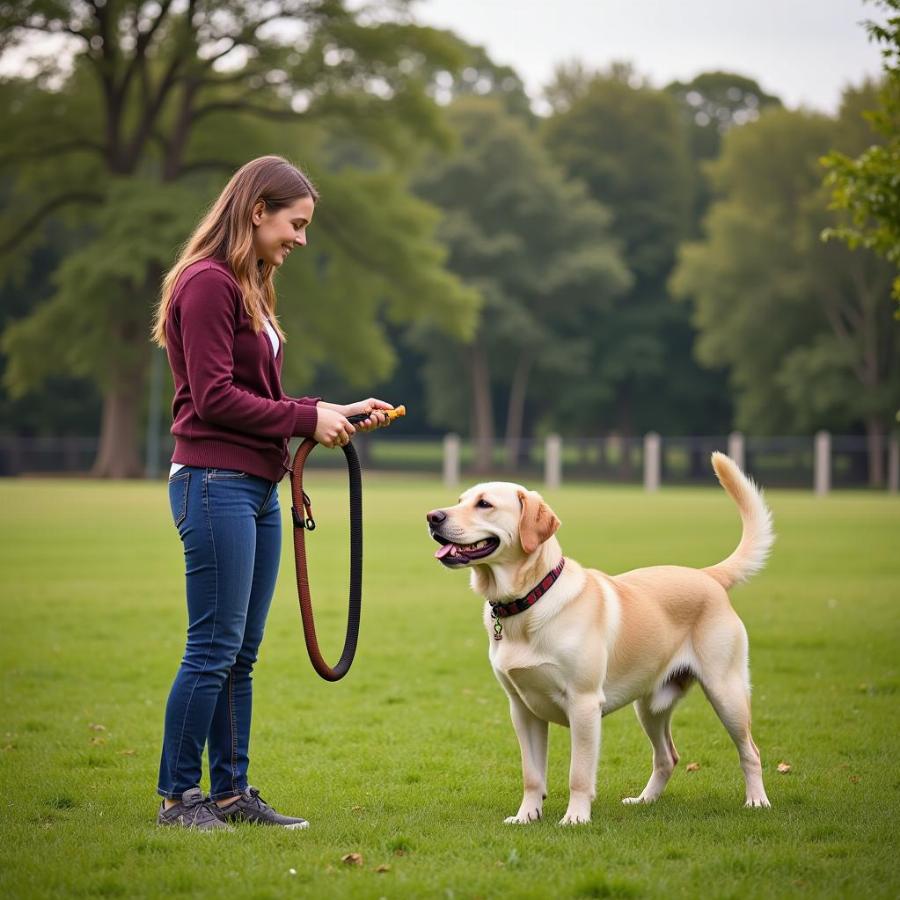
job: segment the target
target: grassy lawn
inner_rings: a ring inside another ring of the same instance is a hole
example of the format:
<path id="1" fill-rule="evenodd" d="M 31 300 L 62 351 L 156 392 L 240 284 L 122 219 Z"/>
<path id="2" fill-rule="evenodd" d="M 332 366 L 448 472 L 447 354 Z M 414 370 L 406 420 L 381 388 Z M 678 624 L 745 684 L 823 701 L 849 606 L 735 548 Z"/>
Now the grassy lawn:
<path id="1" fill-rule="evenodd" d="M 281 576 L 256 674 L 251 780 L 276 807 L 311 819 L 308 833 L 241 828 L 230 834 L 183 833 L 154 827 L 156 778 L 164 703 L 184 645 L 183 561 L 163 483 L 0 481 L 0 647 L 3 721 L 0 729 L 0 894 L 5 897 L 83 896 L 362 897 L 897 897 L 900 893 L 898 854 L 900 697 L 900 500 L 883 495 L 771 492 L 778 542 L 768 570 L 732 595 L 750 634 L 754 695 L 754 736 L 761 749 L 771 810 L 745 810 L 736 750 L 696 687 L 675 713 L 672 731 L 683 762 L 657 805 L 624 808 L 619 799 L 639 792 L 650 771 L 650 747 L 629 709 L 604 720 L 600 772 L 592 825 L 568 830 L 557 826 L 567 801 L 568 731 L 551 727 L 550 790 L 543 822 L 521 829 L 501 824 L 521 799 L 518 749 L 502 691 L 490 672 L 479 601 L 468 590 L 466 575 L 440 570 L 424 528 L 424 511 L 453 500 L 440 483 L 380 476 L 367 479 L 365 590 L 360 648 L 351 675 L 335 686 L 318 680 L 305 657 L 287 539 Z M 564 523 L 559 536 L 567 554 L 611 572 L 651 563 L 712 564 L 734 549 L 740 532 L 737 512 L 722 490 L 669 490 L 650 496 L 636 489 L 571 486 L 546 495 Z M 314 473 L 308 484 L 320 526 L 308 541 L 321 644 L 330 663 L 337 661 L 344 627 L 347 559 L 346 489 L 340 473 Z M 362 866 L 341 863 L 347 853 L 362 854 Z"/>

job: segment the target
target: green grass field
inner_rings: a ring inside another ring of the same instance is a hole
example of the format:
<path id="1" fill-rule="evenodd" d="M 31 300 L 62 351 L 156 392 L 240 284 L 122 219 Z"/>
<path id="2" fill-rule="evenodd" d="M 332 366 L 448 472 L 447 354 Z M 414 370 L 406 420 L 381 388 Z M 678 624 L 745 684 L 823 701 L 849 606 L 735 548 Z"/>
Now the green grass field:
<path id="1" fill-rule="evenodd" d="M 568 731 L 551 727 L 550 788 L 543 822 L 520 829 L 502 824 L 521 799 L 518 749 L 502 691 L 490 672 L 479 601 L 468 589 L 467 575 L 441 570 L 424 529 L 424 511 L 453 500 L 440 483 L 374 476 L 365 485 L 366 552 L 363 618 L 358 658 L 349 676 L 336 686 L 319 680 L 306 659 L 294 590 L 290 544 L 285 540 L 282 572 L 256 674 L 251 780 L 276 807 L 311 819 L 307 833 L 243 828 L 215 835 L 156 829 L 156 778 L 164 703 L 183 648 L 184 612 L 181 546 L 171 522 L 164 483 L 0 481 L 2 705 L 0 732 L 0 895 L 12 898 L 56 896 L 387 897 L 897 897 L 900 893 L 898 854 L 900 700 L 900 500 L 884 495 L 771 492 L 778 541 L 768 569 L 732 596 L 750 634 L 754 697 L 754 736 L 761 749 L 771 810 L 745 810 L 736 750 L 696 687 L 674 715 L 673 734 L 683 760 L 662 799 L 653 807 L 623 807 L 619 800 L 642 789 L 650 770 L 650 748 L 630 709 L 605 719 L 593 824 L 575 829 L 557 826 L 567 802 Z M 667 490 L 651 497 L 635 489 L 570 486 L 546 496 L 564 522 L 559 536 L 567 554 L 610 572 L 653 563 L 711 564 L 729 553 L 740 535 L 737 512 L 722 490 Z M 346 604 L 347 533 L 345 484 L 338 473 L 314 473 L 309 484 L 320 528 L 307 540 L 321 643 L 333 663 L 340 652 Z M 348 853 L 362 854 L 361 866 L 341 862 Z"/>

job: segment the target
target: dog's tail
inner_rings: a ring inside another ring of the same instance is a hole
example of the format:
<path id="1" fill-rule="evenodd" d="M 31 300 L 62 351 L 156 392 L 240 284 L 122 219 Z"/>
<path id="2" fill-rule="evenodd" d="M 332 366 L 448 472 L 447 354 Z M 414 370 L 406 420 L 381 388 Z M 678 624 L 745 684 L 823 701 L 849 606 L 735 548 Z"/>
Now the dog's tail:
<path id="1" fill-rule="evenodd" d="M 738 506 L 743 526 L 741 539 L 735 551 L 722 562 L 703 569 L 727 589 L 738 583 L 749 579 L 763 568 L 775 539 L 771 513 L 757 487 L 740 469 L 735 462 L 723 453 L 713 452 L 712 465 L 720 483 Z"/>

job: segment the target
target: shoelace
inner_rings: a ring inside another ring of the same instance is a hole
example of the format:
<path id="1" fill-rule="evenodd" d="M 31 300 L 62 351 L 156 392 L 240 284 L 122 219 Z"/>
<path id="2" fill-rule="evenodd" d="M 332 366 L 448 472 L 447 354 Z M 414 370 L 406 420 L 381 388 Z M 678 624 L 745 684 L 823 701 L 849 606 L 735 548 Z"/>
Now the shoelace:
<path id="1" fill-rule="evenodd" d="M 219 819 L 220 817 L 216 811 L 214 801 L 209 800 L 199 796 L 186 803 L 182 802 L 185 811 L 184 814 L 193 824 L 201 824 L 208 821 L 212 818 Z"/>
<path id="2" fill-rule="evenodd" d="M 264 811 L 270 808 L 268 804 L 261 797 L 259 791 L 253 787 L 249 787 L 248 792 L 256 806 L 260 811 Z"/>

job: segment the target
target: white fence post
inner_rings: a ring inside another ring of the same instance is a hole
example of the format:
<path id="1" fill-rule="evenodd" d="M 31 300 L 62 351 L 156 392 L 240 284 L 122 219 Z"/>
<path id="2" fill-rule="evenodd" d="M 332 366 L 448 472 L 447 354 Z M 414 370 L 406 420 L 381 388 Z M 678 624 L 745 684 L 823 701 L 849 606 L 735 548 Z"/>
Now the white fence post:
<path id="1" fill-rule="evenodd" d="M 443 481 L 445 486 L 452 489 L 458 487 L 460 472 L 460 437 L 454 433 L 447 433 L 443 441 Z"/>
<path id="2" fill-rule="evenodd" d="M 562 440 L 557 434 L 549 434 L 545 442 L 545 468 L 544 481 L 547 489 L 555 489 L 560 487 L 562 479 Z"/>
<path id="3" fill-rule="evenodd" d="M 897 493 L 900 488 L 900 438 L 895 434 L 889 438 L 888 467 L 888 489 L 890 493 Z"/>
<path id="4" fill-rule="evenodd" d="M 728 455 L 742 471 L 745 469 L 745 451 L 744 436 L 742 432 L 734 431 L 728 435 L 727 452 Z"/>
<path id="5" fill-rule="evenodd" d="M 816 495 L 821 496 L 828 494 L 831 488 L 831 436 L 829 432 L 823 430 L 816 433 L 814 444 L 814 488 Z"/>
<path id="6" fill-rule="evenodd" d="M 644 487 L 646 491 L 655 491 L 659 489 L 661 472 L 661 439 L 659 434 L 655 432 L 649 432 L 644 437 Z"/>

